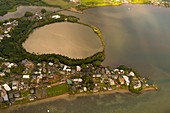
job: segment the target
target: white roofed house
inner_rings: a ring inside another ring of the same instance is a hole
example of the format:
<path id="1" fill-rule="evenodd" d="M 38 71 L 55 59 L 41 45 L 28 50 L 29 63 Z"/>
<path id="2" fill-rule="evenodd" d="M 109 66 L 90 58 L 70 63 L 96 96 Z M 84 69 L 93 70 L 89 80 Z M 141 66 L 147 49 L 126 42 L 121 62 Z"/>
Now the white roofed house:
<path id="1" fill-rule="evenodd" d="M 5 73 L 4 72 L 0 72 L 0 77 L 6 76 L 5 75 Z"/>
<path id="2" fill-rule="evenodd" d="M 70 2 L 72 2 L 77 3 L 81 1 L 79 0 L 70 0 Z"/>
<path id="3" fill-rule="evenodd" d="M 133 72 L 131 72 L 127 75 L 130 76 L 134 77 L 135 75 L 135 73 Z"/>
<path id="4" fill-rule="evenodd" d="M 60 15 L 53 15 L 52 18 L 57 19 L 61 18 L 60 17 Z"/>
<path id="5" fill-rule="evenodd" d="M 4 84 L 2 85 L 6 91 L 11 91 L 11 89 L 8 84 Z"/>
<path id="6" fill-rule="evenodd" d="M 66 65 L 64 65 L 63 71 L 67 71 L 66 70 L 68 66 Z"/>
<path id="7" fill-rule="evenodd" d="M 112 85 L 116 85 L 115 84 L 114 80 L 110 79 L 109 79 L 111 87 Z"/>
<path id="8" fill-rule="evenodd" d="M 120 70 L 120 73 L 123 74 L 124 74 L 124 70 Z"/>
<path id="9" fill-rule="evenodd" d="M 81 67 L 80 66 L 76 66 L 76 71 L 79 71 L 77 72 L 81 71 Z"/>
<path id="10" fill-rule="evenodd" d="M 26 79 L 30 79 L 30 75 L 23 75 L 23 78 Z"/>
<path id="11" fill-rule="evenodd" d="M 128 77 L 124 75 L 123 76 L 123 77 L 126 82 L 127 86 L 129 86 L 130 82 L 129 77 Z"/>

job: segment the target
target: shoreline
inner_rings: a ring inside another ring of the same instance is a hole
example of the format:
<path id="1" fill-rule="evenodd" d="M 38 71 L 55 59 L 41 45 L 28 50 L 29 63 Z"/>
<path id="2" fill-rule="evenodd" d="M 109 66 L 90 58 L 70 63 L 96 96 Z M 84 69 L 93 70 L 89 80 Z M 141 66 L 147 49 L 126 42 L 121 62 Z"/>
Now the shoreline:
<path id="1" fill-rule="evenodd" d="M 129 94 L 133 96 L 137 96 L 143 94 L 144 92 L 155 91 L 157 90 L 154 88 L 146 88 L 142 90 L 141 93 L 137 94 L 131 92 L 127 89 L 117 89 L 110 91 L 101 92 L 91 93 L 82 93 L 71 95 L 67 93 L 61 95 L 50 97 L 45 98 L 34 101 L 29 101 L 31 102 L 21 104 L 13 105 L 10 106 L 6 108 L 2 108 L 1 110 L 6 111 L 4 110 L 8 110 L 10 111 L 14 109 L 20 108 L 21 107 L 30 106 L 34 105 L 41 104 L 52 101 L 62 100 L 71 101 L 77 99 L 79 97 L 95 96 L 101 95 L 105 95 L 118 94 L 116 93 L 121 94 Z"/>

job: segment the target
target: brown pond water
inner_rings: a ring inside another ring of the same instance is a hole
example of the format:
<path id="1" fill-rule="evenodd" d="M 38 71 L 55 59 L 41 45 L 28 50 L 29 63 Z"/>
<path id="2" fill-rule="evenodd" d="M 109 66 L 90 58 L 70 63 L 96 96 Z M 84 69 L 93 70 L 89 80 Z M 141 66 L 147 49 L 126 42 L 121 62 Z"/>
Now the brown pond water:
<path id="1" fill-rule="evenodd" d="M 28 39 L 23 44 L 24 47 L 27 51 L 32 53 L 32 52 L 40 54 L 47 54 L 54 53 L 59 54 L 70 57 L 71 58 L 85 58 L 90 56 L 98 52 L 103 50 L 101 44 L 99 37 L 94 32 L 91 28 L 80 24 L 76 24 L 65 22 L 61 22 L 63 23 L 56 23 L 48 25 L 45 26 L 37 29 L 32 33 L 30 35 Z"/>

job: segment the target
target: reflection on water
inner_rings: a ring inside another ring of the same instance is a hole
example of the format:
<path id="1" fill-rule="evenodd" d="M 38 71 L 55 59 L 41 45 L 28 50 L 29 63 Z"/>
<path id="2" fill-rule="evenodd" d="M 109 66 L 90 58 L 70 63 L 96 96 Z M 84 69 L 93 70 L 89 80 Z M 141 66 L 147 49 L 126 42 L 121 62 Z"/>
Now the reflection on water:
<path id="1" fill-rule="evenodd" d="M 83 15 L 81 14 L 74 14 L 81 18 L 81 21 L 94 25 L 100 28 L 106 45 L 106 59 L 103 64 L 111 66 L 117 66 L 121 64 L 127 65 L 133 68 L 142 74 L 148 75 L 158 84 L 159 90 L 156 92 L 147 92 L 141 95 L 135 96 L 130 95 L 126 94 L 112 94 L 100 96 L 80 97 L 72 101 L 60 100 L 53 101 L 35 106 L 31 106 L 23 107 L 18 110 L 11 111 L 14 113 L 35 113 L 39 112 L 46 113 L 48 108 L 53 113 L 118 113 L 170 113 L 170 107 L 169 109 L 170 101 L 170 87 L 170 68 L 169 70 L 170 62 L 170 28 L 169 30 L 170 22 L 170 9 L 166 8 L 160 8 L 147 5 L 130 5 L 126 6 L 125 5 L 118 7 L 104 7 L 89 9 L 85 11 Z"/>

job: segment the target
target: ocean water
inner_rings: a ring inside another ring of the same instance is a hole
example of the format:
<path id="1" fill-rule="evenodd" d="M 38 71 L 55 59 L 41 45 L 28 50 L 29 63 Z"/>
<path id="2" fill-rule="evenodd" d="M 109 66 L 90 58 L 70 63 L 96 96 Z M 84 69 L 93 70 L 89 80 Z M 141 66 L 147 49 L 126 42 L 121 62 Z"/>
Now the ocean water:
<path id="1" fill-rule="evenodd" d="M 1 112 L 20 113 L 47 113 L 47 109 L 52 113 L 170 113 L 170 48 L 170 8 L 162 8 L 156 7 L 149 5 L 123 5 L 116 7 L 102 7 L 94 8 L 86 10 L 83 14 L 72 13 L 68 12 L 62 12 L 68 14 L 75 15 L 81 18 L 83 22 L 97 26 L 101 30 L 106 46 L 106 58 L 103 64 L 108 66 L 115 67 L 122 64 L 126 65 L 131 67 L 144 76 L 149 76 L 158 86 L 160 90 L 156 91 L 146 92 L 140 95 L 121 94 L 119 93 L 90 96 L 84 96 L 75 98 L 71 98 L 56 100 L 51 101 L 35 105 L 17 106 L 9 108 L 11 109 L 4 110 Z"/>

